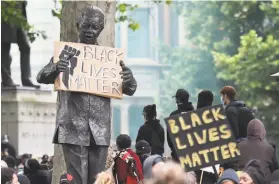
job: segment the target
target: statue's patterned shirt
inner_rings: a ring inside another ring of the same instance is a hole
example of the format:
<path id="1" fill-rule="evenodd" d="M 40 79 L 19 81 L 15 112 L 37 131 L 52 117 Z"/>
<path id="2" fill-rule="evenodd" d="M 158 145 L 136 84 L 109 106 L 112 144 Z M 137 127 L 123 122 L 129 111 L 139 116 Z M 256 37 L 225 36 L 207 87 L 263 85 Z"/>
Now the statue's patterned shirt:
<path id="1" fill-rule="evenodd" d="M 56 128 L 53 140 L 53 143 L 60 144 L 62 143 L 80 145 L 85 146 L 89 146 L 92 133 L 94 140 L 97 145 L 110 146 L 111 130 L 111 114 L 110 99 L 103 97 L 84 93 L 63 91 L 58 91 L 57 103 Z M 52 58 L 48 65 L 47 65 L 38 73 L 37 80 L 40 83 L 49 84 L 53 84 L 59 73 L 56 69 L 55 65 Z M 137 86 L 136 79 L 135 81 L 134 76 L 132 81 L 127 83 L 123 83 L 123 93 L 127 95 L 132 96 L 136 90 Z"/>

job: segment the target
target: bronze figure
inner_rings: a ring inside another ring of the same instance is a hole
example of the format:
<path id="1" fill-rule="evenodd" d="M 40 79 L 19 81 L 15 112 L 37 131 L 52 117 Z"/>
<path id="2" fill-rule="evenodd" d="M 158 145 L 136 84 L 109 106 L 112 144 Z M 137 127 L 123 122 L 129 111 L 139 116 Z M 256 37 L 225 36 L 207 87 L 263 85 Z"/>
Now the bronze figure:
<path id="1" fill-rule="evenodd" d="M 90 184 L 94 183 L 96 175 L 105 169 L 106 160 L 111 136 L 111 112 L 110 99 L 104 97 L 83 93 L 64 91 L 58 91 L 57 108 L 57 116 L 56 121 L 57 125 L 53 141 L 56 144 L 62 144 L 67 170 L 67 172 L 73 176 L 73 183 L 78 184 Z M 98 45 L 97 39 L 104 27 L 104 15 L 101 9 L 95 6 L 85 7 L 77 22 L 77 27 L 79 34 L 79 43 Z M 72 52 L 75 48 L 71 48 L 66 46 L 63 52 L 64 57 L 59 57 L 60 59 L 57 63 L 53 63 L 53 57 L 50 61 L 38 74 L 37 79 L 38 83 L 53 84 L 60 72 L 71 72 L 68 66 L 70 61 L 78 51 Z M 127 95 L 131 96 L 136 92 L 137 84 L 130 69 L 121 62 L 123 83 L 123 93 Z"/>
<path id="2" fill-rule="evenodd" d="M 30 79 L 31 75 L 30 62 L 30 47 L 27 34 L 20 25 L 17 25 L 13 23 L 7 22 L 6 23 L 2 17 L 1 28 L 1 52 L 2 50 L 1 59 L 2 84 L 3 87 L 17 86 L 13 81 L 11 77 L 11 66 L 12 58 L 10 55 L 11 43 L 17 43 L 20 53 L 20 61 L 21 75 L 22 85 L 25 86 L 38 88 L 41 86 L 34 85 Z M 26 20 L 27 21 L 26 7 L 27 3 L 26 1 L 18 1 L 16 7 Z M 9 2 L 5 2 L 1 1 L 2 8 L 7 8 Z"/>

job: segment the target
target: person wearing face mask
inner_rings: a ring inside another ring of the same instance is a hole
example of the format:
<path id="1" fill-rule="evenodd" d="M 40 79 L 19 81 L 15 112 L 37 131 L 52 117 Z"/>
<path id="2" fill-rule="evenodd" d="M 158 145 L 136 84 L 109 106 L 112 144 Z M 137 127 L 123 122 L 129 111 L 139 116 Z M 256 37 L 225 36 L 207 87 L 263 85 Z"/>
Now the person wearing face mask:
<path id="1" fill-rule="evenodd" d="M 264 173 L 260 165 L 260 161 L 258 160 L 250 160 L 247 164 L 243 170 L 243 171 L 240 176 L 240 180 L 239 184 L 265 184 L 265 180 Z"/>
<path id="2" fill-rule="evenodd" d="M 172 97 L 176 99 L 177 108 L 178 109 L 174 111 L 169 115 L 171 116 L 179 114 L 188 112 L 194 110 L 194 108 L 191 102 L 189 102 L 189 94 L 186 90 L 182 89 L 178 89 L 180 90 L 177 90 L 176 95 Z M 179 162 L 179 160 L 174 147 L 172 143 L 168 131 L 167 134 L 167 141 L 170 148 L 172 152 L 171 155 L 174 161 Z"/>
<path id="3" fill-rule="evenodd" d="M 231 86 L 225 86 L 220 90 L 222 104 L 225 106 L 225 109 L 227 117 L 232 129 L 232 131 L 235 137 L 238 142 L 247 137 L 247 127 L 249 122 L 253 119 L 255 119 L 255 117 L 252 111 L 241 101 L 239 101 L 235 99 L 236 95 L 236 90 Z"/>
<path id="4" fill-rule="evenodd" d="M 163 128 L 161 124 L 160 125 L 160 120 L 156 119 L 157 114 L 156 110 L 156 106 L 154 103 L 153 105 L 149 105 L 145 106 L 143 110 L 143 114 L 145 122 L 140 128 L 138 132 L 138 135 L 136 141 L 137 142 L 144 140 L 150 145 L 151 149 L 151 155 L 157 154 L 162 156 L 164 152 L 165 133 Z"/>

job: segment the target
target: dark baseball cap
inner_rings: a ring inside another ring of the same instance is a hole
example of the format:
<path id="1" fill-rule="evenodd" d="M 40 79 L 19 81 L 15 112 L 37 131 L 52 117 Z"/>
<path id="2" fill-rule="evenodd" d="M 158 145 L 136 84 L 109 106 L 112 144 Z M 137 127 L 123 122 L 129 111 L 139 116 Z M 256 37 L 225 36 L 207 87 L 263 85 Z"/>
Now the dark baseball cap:
<path id="1" fill-rule="evenodd" d="M 172 97 L 175 98 L 173 97 L 183 100 L 187 100 L 188 102 L 189 98 L 189 94 L 188 91 L 187 91 L 183 89 L 178 89 L 175 96 Z"/>
<path id="2" fill-rule="evenodd" d="M 151 148 L 148 142 L 144 140 L 139 141 L 137 142 L 135 148 L 136 146 L 136 153 L 140 155 L 149 153 L 151 152 Z"/>
<path id="3" fill-rule="evenodd" d="M 73 178 L 70 174 L 64 173 L 66 174 L 62 174 L 60 177 L 60 184 L 69 184 L 73 179 Z"/>

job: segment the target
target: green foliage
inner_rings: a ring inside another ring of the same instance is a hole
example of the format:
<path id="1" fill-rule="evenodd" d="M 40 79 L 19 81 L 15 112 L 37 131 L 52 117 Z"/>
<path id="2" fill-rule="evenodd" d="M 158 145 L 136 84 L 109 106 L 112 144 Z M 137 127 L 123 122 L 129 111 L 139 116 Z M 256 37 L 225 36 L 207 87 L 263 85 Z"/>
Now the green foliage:
<path id="1" fill-rule="evenodd" d="M 140 27 L 139 23 L 134 20 L 130 17 L 127 15 L 132 12 L 137 8 L 138 8 L 138 5 L 133 5 L 125 3 L 118 3 L 116 7 L 116 11 L 118 12 L 117 16 L 115 17 L 115 21 L 116 23 L 121 22 L 128 21 L 128 27 L 134 31 L 140 28 Z"/>
<path id="2" fill-rule="evenodd" d="M 44 39 L 48 38 L 47 37 L 44 31 L 37 30 L 33 27 L 34 26 L 29 24 L 23 15 L 19 4 L 24 2 L 12 1 L 4 1 L 6 2 L 1 1 L 2 8 L 1 9 L 1 14 L 2 22 L 6 22 L 10 24 L 14 27 L 20 27 L 24 30 L 27 31 L 29 39 L 31 43 L 34 42 L 37 37 L 41 37 Z"/>
<path id="3" fill-rule="evenodd" d="M 275 136 L 279 136 L 279 124 L 277 123 L 278 119 L 279 105 L 278 107 L 279 97 L 278 93 L 279 89 L 279 86 L 270 75 L 277 72 L 279 67 L 279 40 L 274 39 L 272 35 L 267 36 L 265 40 L 257 35 L 255 31 L 249 31 L 251 32 L 241 37 L 241 45 L 238 50 L 238 53 L 232 56 L 220 53 L 213 53 L 216 64 L 220 71 L 217 76 L 225 80 L 233 81 L 234 85 L 238 87 L 238 92 L 245 101 L 250 107 L 255 107 L 259 112 L 258 117 L 264 120 L 268 129 L 268 134 Z"/>
<path id="4" fill-rule="evenodd" d="M 249 106 L 258 110 L 258 117 L 263 119 L 268 129 L 268 133 L 273 136 L 278 138 L 279 134 L 279 125 L 275 123 L 278 119 L 278 106 L 279 100 L 278 87 L 270 75 L 279 71 L 278 56 L 279 49 L 278 45 L 279 33 L 279 2 L 275 1 L 212 1 L 206 2 L 192 1 L 190 2 L 178 2 L 175 8 L 185 18 L 186 44 L 177 48 L 172 48 L 165 46 L 161 46 L 161 55 L 164 62 L 171 65 L 171 70 L 166 73 L 164 77 L 165 82 L 162 85 L 167 87 L 163 91 L 163 96 L 164 100 L 160 100 L 165 114 L 168 114 L 173 106 L 168 105 L 174 103 L 170 97 L 177 89 L 182 87 L 188 89 L 192 96 L 197 96 L 197 92 L 201 89 L 209 89 L 214 91 L 217 96 L 220 88 L 224 85 L 232 85 L 236 87 L 241 100 L 245 101 Z M 217 100 L 215 103 L 219 103 L 219 97 L 215 96 Z"/>
<path id="5" fill-rule="evenodd" d="M 140 28 L 140 24 L 136 21 L 132 19 L 129 15 L 132 12 L 139 7 L 137 4 L 134 5 L 126 3 L 117 3 L 116 9 L 117 15 L 115 18 L 115 21 L 116 23 L 128 21 L 128 26 L 131 30 L 135 31 L 139 29 Z M 59 18 L 57 19 L 61 19 L 61 9 L 57 8 L 52 10 L 52 14 L 53 16 Z M 164 1 L 159 0 L 161 1 L 152 0 L 152 4 L 153 3 L 157 4 L 162 2 Z M 172 3 L 172 0 L 166 0 L 165 2 L 168 6 L 169 5 Z M 62 6 L 62 0 L 58 0 L 58 1 Z"/>
<path id="6" fill-rule="evenodd" d="M 237 52 L 228 54 L 221 50 L 216 49 L 213 53 L 216 67 L 218 72 L 218 78 L 227 81 L 231 81 L 230 83 L 237 87 L 238 93 L 241 99 L 245 101 L 250 106 L 258 110 L 258 118 L 262 119 L 268 130 L 268 134 L 273 137 L 279 137 L 279 126 L 277 122 L 279 117 L 278 115 L 279 107 L 278 108 L 279 100 L 278 92 L 279 86 L 270 75 L 274 73 L 278 72 L 279 64 L 279 2 L 275 1 L 268 2 L 252 2 L 240 5 L 246 8 L 246 12 L 241 12 L 240 17 L 235 18 L 235 21 L 239 23 L 241 29 L 246 30 L 240 37 L 239 45 Z M 219 43 L 219 46 L 224 48 L 227 46 L 223 43 Z M 234 14 L 232 10 L 228 15 Z M 232 36 L 228 41 L 234 40 Z"/>

